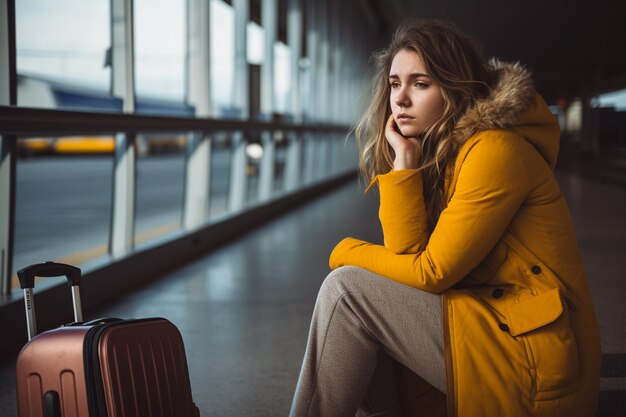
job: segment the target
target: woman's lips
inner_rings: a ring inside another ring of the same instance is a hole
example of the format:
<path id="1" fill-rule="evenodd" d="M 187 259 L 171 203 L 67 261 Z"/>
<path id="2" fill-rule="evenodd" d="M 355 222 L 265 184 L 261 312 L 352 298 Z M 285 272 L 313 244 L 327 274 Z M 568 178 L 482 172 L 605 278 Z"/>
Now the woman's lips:
<path id="1" fill-rule="evenodd" d="M 409 122 L 413 120 L 414 120 L 414 118 L 409 116 L 400 116 L 397 118 L 397 122 L 405 122 L 403 123 Z"/>

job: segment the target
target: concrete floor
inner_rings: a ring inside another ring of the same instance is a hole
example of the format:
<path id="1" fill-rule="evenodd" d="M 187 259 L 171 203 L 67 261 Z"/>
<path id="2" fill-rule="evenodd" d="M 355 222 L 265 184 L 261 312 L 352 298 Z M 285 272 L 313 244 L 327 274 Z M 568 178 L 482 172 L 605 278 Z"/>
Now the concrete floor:
<path id="1" fill-rule="evenodd" d="M 281 217 L 165 277 L 159 278 L 150 286 L 121 298 L 114 304 L 99 312 L 98 316 L 140 317 L 159 316 L 168 318 L 180 328 L 186 345 L 194 398 L 203 416 L 287 416 L 304 350 L 311 315 L 317 291 L 328 271 L 328 255 L 336 242 L 348 235 L 372 241 L 381 241 L 377 215 L 377 196 L 374 192 L 364 198 L 357 184 L 353 182 Z M 613 180 L 607 183 L 587 173 L 588 167 L 574 165 L 556 173 L 576 224 L 578 238 L 590 277 L 593 294 L 601 326 L 604 358 L 601 403 L 597 415 L 604 417 L 622 416 L 626 405 L 626 308 L 623 301 L 626 290 L 626 281 L 622 278 L 626 269 L 626 171 L 623 182 Z M 13 369 L 15 357 L 12 352 L 4 354 L 0 369 L 0 416 L 15 416 Z"/>

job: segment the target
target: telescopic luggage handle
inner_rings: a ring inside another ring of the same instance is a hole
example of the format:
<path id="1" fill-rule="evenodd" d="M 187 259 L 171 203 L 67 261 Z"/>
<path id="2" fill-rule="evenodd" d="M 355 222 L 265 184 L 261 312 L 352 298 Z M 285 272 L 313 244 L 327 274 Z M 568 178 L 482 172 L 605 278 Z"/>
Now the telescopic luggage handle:
<path id="1" fill-rule="evenodd" d="M 20 283 L 22 289 L 27 288 L 34 288 L 34 283 L 35 277 L 49 277 L 66 276 L 67 279 L 71 286 L 80 286 L 81 272 L 80 268 L 70 265 L 48 261 L 43 263 L 33 264 L 18 271 L 18 276 Z"/>
<path id="2" fill-rule="evenodd" d="M 47 277 L 66 276 L 67 280 L 71 287 L 75 321 L 79 322 L 83 321 L 83 319 L 79 288 L 81 276 L 81 270 L 77 267 L 70 265 L 48 261 L 41 263 L 28 266 L 18 271 L 18 276 L 21 288 L 24 290 L 24 294 L 29 341 L 37 334 L 35 316 L 34 300 L 32 291 L 34 287 L 35 277 Z"/>

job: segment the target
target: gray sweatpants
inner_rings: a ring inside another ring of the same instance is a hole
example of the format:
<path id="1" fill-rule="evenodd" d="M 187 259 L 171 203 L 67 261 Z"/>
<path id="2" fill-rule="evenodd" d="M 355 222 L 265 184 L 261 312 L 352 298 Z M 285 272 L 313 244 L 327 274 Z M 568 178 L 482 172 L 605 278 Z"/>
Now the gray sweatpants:
<path id="1" fill-rule="evenodd" d="M 396 282 L 358 267 L 340 267 L 330 273 L 320 288 L 313 315 L 305 354 L 291 409 L 290 416 L 331 417 L 354 416 L 358 410 L 359 416 L 400 416 L 401 412 L 394 374 L 394 361 L 401 363 L 442 392 L 446 392 L 441 303 L 441 296 L 422 291 Z"/>

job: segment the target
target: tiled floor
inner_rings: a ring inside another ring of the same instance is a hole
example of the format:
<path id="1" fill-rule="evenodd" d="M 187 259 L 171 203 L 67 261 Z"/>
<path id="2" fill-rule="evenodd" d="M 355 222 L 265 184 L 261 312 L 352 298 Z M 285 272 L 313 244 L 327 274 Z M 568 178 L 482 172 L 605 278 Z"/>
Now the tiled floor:
<path id="1" fill-rule="evenodd" d="M 374 192 L 364 197 L 355 183 L 351 183 L 323 197 L 251 232 L 240 239 L 157 281 L 153 285 L 122 298 L 97 315 L 128 317 L 162 316 L 170 319 L 181 329 L 186 345 L 195 400 L 204 416 L 287 416 L 304 349 L 310 317 L 319 285 L 328 272 L 327 259 L 332 246 L 343 237 L 349 235 L 373 241 L 381 241 L 377 217 L 377 197 Z M 606 185 L 568 170 L 559 172 L 558 177 L 576 223 L 578 237 L 589 274 L 602 332 L 604 362 L 601 403 L 598 417 L 621 416 L 626 406 L 626 308 L 623 300 L 626 290 L 626 280 L 622 278 L 626 269 L 626 188 L 614 182 Z M 6 357 L 0 368 L 0 416 L 15 416 L 13 372 L 14 357 Z"/>

